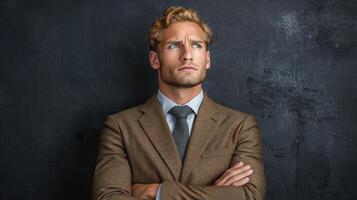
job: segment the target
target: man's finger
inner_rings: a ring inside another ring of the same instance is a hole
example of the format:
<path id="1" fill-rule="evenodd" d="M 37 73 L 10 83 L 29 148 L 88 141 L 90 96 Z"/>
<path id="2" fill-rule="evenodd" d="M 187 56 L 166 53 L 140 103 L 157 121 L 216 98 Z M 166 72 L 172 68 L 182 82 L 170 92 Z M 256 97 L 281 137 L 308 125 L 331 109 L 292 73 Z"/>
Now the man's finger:
<path id="1" fill-rule="evenodd" d="M 215 185 L 223 185 L 227 180 L 233 176 L 236 176 L 234 175 L 242 173 L 250 169 L 252 167 L 249 165 L 245 165 L 240 167 L 235 168 L 231 168 L 227 170 L 226 171 L 215 183 Z"/>
<path id="2" fill-rule="evenodd" d="M 249 176 L 253 174 L 253 170 L 249 169 L 249 170 L 243 172 L 235 175 L 229 178 L 223 185 L 230 185 L 235 182 L 243 179 L 248 177 Z"/>
<path id="3" fill-rule="evenodd" d="M 228 169 L 222 174 L 220 178 L 216 180 L 215 185 L 222 185 L 231 175 L 232 177 L 232 174 L 238 173 L 242 171 L 248 170 L 251 167 L 248 165 L 244 165 L 244 163 L 240 162 L 236 164 L 235 165 Z"/>
<path id="4" fill-rule="evenodd" d="M 221 181 L 224 176 L 231 170 L 233 170 L 241 167 L 245 164 L 243 162 L 239 162 L 237 163 L 230 168 L 225 171 L 220 177 L 221 178 L 219 178 L 215 181 L 215 185 L 220 181 Z"/>
<path id="5" fill-rule="evenodd" d="M 235 164 L 230 168 L 228 169 L 235 169 L 243 166 L 244 164 L 244 163 L 240 161 L 241 162 L 239 162 Z"/>
<path id="6" fill-rule="evenodd" d="M 248 177 L 247 177 L 243 179 L 232 183 L 232 185 L 237 187 L 242 186 L 249 182 L 250 178 Z"/>
<path id="7" fill-rule="evenodd" d="M 251 168 L 250 165 L 245 165 L 242 167 L 234 169 L 230 169 L 226 171 L 223 175 L 221 181 L 220 179 L 220 184 L 221 184 L 225 183 L 228 179 L 235 175 L 246 171 L 250 169 Z"/>
<path id="8" fill-rule="evenodd" d="M 235 176 L 245 172 L 249 170 L 250 170 L 250 166 L 246 166 L 243 168 L 237 169 L 228 173 L 219 180 L 221 181 L 217 182 L 217 185 L 223 185 L 231 178 Z"/>

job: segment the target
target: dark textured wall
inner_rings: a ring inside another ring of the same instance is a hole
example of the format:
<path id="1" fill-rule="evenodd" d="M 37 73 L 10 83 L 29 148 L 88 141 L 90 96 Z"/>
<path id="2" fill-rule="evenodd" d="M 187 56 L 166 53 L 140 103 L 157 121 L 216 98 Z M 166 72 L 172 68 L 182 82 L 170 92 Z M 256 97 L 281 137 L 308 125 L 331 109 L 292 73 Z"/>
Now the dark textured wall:
<path id="1" fill-rule="evenodd" d="M 357 150 L 356 146 L 357 134 L 357 2 L 353 0 L 303 0 L 175 1 L 133 1 L 103 0 L 71 1 L 38 0 L 30 1 L 0 0 L 0 200 L 50 200 L 89 199 L 91 182 L 97 151 L 98 137 L 106 115 L 141 103 L 156 90 L 156 78 L 148 63 L 147 31 L 152 21 L 169 5 L 182 5 L 196 8 L 214 31 L 214 42 L 211 49 L 213 65 L 204 84 L 205 89 L 213 99 L 228 106 L 254 114 L 260 122 L 264 141 L 264 153 L 268 187 L 267 200 L 308 200 L 312 199 L 345 200 L 357 199 Z"/>

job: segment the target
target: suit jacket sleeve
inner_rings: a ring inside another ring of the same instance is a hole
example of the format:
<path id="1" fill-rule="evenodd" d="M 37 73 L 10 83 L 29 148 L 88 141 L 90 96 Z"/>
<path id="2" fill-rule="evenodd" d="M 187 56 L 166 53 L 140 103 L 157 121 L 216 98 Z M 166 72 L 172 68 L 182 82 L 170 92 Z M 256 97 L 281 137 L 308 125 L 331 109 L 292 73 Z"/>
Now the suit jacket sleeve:
<path id="1" fill-rule="evenodd" d="M 116 120 L 110 117 L 108 117 L 103 130 L 100 138 L 98 155 L 96 167 L 93 180 L 92 197 L 95 200 L 135 200 L 139 199 L 131 196 L 131 172 L 130 167 L 128 162 L 123 139 L 119 128 L 118 128 Z"/>
<path id="2" fill-rule="evenodd" d="M 231 186 L 204 186 L 186 185 L 173 181 L 165 181 L 162 183 L 161 194 L 161 199 L 164 200 L 170 199 L 171 200 L 194 200 L 198 199 L 207 200 L 228 200 L 232 199 L 239 200 L 263 200 L 265 195 L 266 186 L 265 185 L 265 178 L 262 157 L 262 143 L 257 122 L 253 116 L 248 116 L 243 123 L 243 125 L 238 128 L 236 132 L 238 140 L 230 166 L 233 166 L 236 162 L 242 161 L 247 164 L 250 164 L 254 172 L 250 179 L 249 183 L 241 187 Z"/>

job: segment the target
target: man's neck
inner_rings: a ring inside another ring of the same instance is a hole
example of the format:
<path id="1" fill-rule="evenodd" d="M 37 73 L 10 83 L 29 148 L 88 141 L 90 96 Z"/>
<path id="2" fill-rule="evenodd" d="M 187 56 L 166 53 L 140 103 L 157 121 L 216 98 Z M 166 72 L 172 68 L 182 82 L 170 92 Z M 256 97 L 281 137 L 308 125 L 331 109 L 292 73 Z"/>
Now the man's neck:
<path id="1" fill-rule="evenodd" d="M 187 88 L 181 88 L 173 87 L 169 86 L 169 87 L 161 85 L 159 85 L 159 88 L 162 93 L 176 103 L 182 105 L 186 103 L 199 94 L 202 89 L 202 85 L 200 84 L 198 85 L 193 87 Z"/>

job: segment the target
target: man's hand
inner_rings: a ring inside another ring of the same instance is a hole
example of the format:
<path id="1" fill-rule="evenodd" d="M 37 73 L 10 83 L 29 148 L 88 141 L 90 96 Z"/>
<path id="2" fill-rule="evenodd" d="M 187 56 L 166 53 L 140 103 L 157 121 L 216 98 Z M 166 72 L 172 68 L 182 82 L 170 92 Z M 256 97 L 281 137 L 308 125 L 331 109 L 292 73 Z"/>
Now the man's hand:
<path id="1" fill-rule="evenodd" d="M 160 185 L 156 183 L 154 184 L 133 184 L 131 188 L 132 190 L 132 196 L 137 197 L 141 199 L 148 200 L 155 200 L 159 186 Z"/>
<path id="2" fill-rule="evenodd" d="M 249 176 L 253 174 L 253 170 L 252 170 L 250 165 L 246 165 L 242 162 L 239 162 L 233 166 L 225 171 L 221 177 L 217 179 L 214 185 L 217 186 L 241 186 L 249 182 Z"/>

